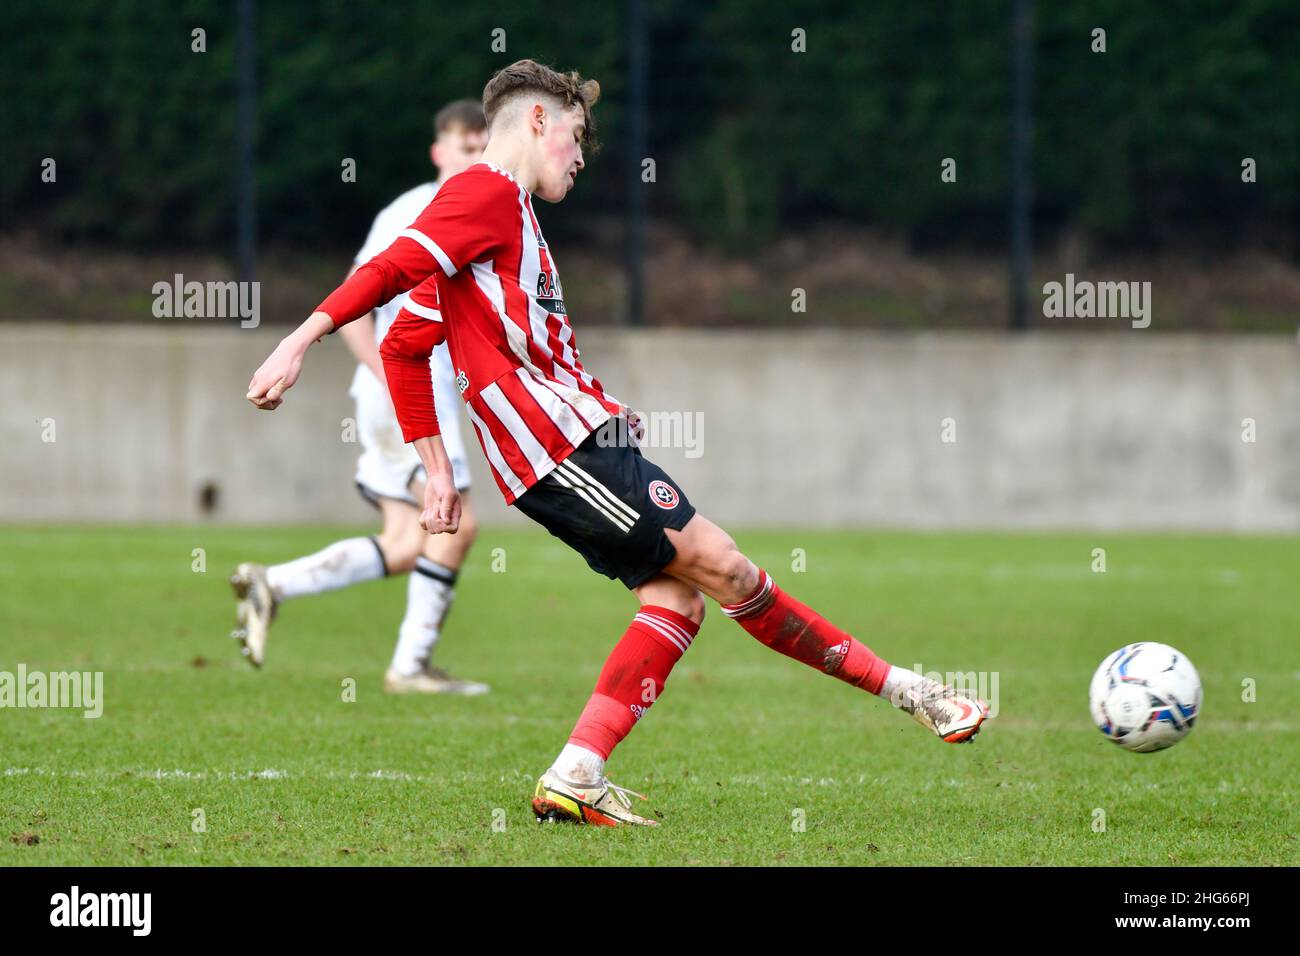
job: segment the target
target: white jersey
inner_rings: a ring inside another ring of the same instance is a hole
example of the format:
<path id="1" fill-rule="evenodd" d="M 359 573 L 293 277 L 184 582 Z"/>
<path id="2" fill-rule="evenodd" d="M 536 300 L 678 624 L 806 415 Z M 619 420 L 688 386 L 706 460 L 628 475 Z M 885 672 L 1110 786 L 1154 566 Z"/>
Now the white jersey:
<path id="1" fill-rule="evenodd" d="M 386 389 L 367 366 L 359 363 L 349 392 L 356 401 L 358 429 L 363 451 L 359 459 L 356 479 L 363 495 L 373 502 L 378 498 L 394 498 L 417 506 L 421 503 L 411 496 L 409 487 L 413 479 L 423 480 L 423 468 L 413 447 L 405 443 Z M 430 355 L 431 374 L 437 409 L 441 412 L 442 440 L 451 462 L 455 486 L 463 492 L 470 487 L 470 474 L 462 435 L 459 409 L 460 399 L 447 346 L 443 342 Z M 354 259 L 358 267 L 389 247 L 421 214 L 437 194 L 440 183 L 430 181 L 400 195 L 376 216 L 365 242 Z M 381 344 L 399 312 L 406 305 L 410 293 L 404 293 L 375 310 L 375 345 Z"/>
<path id="2" fill-rule="evenodd" d="M 360 266 L 389 247 L 410 224 L 415 221 L 433 199 L 442 183 L 435 181 L 419 185 L 398 196 L 375 217 L 365 242 L 354 258 L 354 264 Z M 405 292 L 375 310 L 375 345 L 381 344 L 392 323 L 409 298 L 409 292 Z M 359 390 L 376 384 L 373 374 L 365 364 L 360 364 L 353 380 L 351 393 L 356 396 Z M 436 378 L 440 353 L 443 361 L 450 365 L 445 346 L 440 346 L 431 357 L 431 366 Z"/>

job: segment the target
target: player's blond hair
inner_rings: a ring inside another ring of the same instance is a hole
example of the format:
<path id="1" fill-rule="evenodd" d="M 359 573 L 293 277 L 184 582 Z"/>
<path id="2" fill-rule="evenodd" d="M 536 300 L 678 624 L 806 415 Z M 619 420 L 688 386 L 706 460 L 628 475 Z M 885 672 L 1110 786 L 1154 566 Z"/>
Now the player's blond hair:
<path id="1" fill-rule="evenodd" d="M 566 110 L 576 107 L 582 108 L 585 129 L 583 139 L 584 145 L 591 149 L 595 149 L 595 122 L 591 110 L 600 97 L 600 84 L 594 79 L 584 79 L 575 71 L 563 73 L 529 59 L 523 59 L 503 68 L 493 75 L 484 88 L 482 104 L 489 127 L 506 104 L 524 94 L 539 94 L 558 100 Z"/>

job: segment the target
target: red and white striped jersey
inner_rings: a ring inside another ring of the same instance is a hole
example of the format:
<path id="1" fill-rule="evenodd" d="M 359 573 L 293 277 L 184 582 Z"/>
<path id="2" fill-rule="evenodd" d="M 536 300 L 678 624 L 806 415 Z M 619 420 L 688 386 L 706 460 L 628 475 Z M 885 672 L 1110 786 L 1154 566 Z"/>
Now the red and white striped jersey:
<path id="1" fill-rule="evenodd" d="M 499 487 L 509 504 L 553 469 L 600 425 L 625 411 L 583 367 L 564 303 L 558 272 L 533 212 L 531 196 L 507 171 L 483 162 L 448 180 L 422 214 L 384 251 L 365 264 L 319 308 L 333 317 L 336 327 L 373 307 L 372 299 L 414 289 L 380 346 L 390 390 L 406 442 L 438 433 L 428 369 L 428 354 L 445 336 L 456 371 L 457 385 Z"/>

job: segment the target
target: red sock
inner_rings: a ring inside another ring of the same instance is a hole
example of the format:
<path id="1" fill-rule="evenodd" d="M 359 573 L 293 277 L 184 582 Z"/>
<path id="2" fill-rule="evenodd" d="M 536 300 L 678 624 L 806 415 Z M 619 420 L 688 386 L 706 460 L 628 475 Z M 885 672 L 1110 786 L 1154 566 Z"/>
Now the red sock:
<path id="1" fill-rule="evenodd" d="M 696 636 L 699 626 L 685 616 L 666 608 L 644 605 L 605 662 L 594 691 L 568 741 L 596 752 L 605 759 L 658 697 L 671 670 Z"/>
<path id="2" fill-rule="evenodd" d="M 889 663 L 878 657 L 866 646 L 781 590 L 767 573 L 760 569 L 760 584 L 753 594 L 739 604 L 722 606 L 723 613 L 732 618 L 761 643 L 781 653 L 874 694 L 879 693 L 890 668 Z"/>

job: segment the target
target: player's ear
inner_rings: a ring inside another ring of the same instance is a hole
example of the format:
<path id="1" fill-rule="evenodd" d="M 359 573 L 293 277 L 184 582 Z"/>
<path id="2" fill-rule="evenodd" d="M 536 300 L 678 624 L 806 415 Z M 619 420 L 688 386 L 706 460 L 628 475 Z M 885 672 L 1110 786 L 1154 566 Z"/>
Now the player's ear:
<path id="1" fill-rule="evenodd" d="M 530 113 L 531 125 L 534 130 L 539 133 L 544 133 L 547 116 L 545 108 L 542 103 L 535 103 L 532 108 Z"/>

